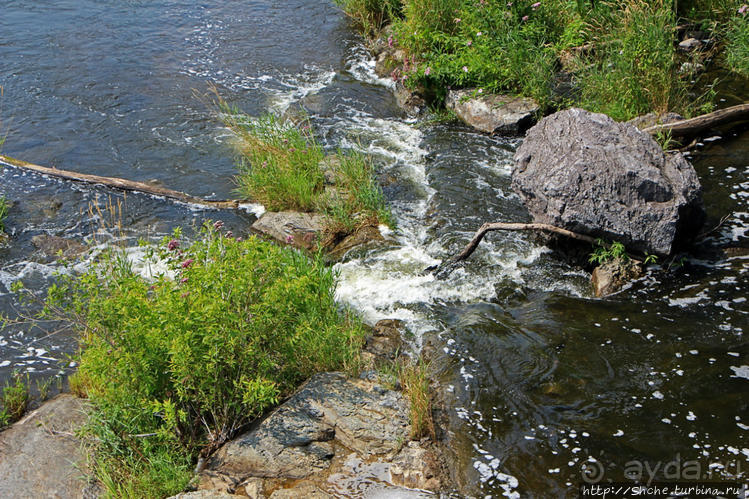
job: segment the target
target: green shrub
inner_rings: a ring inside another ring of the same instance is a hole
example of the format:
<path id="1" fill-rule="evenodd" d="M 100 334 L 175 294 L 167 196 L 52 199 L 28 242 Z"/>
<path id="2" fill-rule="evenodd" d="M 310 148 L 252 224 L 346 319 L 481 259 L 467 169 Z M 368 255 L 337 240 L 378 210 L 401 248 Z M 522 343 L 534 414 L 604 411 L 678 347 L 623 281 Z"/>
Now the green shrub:
<path id="1" fill-rule="evenodd" d="M 730 19 L 726 33 L 726 45 L 725 49 L 727 66 L 733 71 L 745 77 L 749 77 L 749 10 L 745 9 L 741 15 L 739 13 Z"/>
<path id="2" fill-rule="evenodd" d="M 296 251 L 271 245 L 254 237 L 241 241 L 220 234 L 221 223 L 205 227 L 203 238 L 181 250 L 178 240 L 164 241 L 165 247 L 158 252 L 168 263 L 175 278 L 163 276 L 149 282 L 132 271 L 123 253 L 113 250 L 88 272 L 78 278 L 64 277 L 49 292 L 46 313 L 53 317 L 63 316 L 74 323 L 81 332 L 79 377 L 98 414 L 90 428 L 99 440 L 96 456 L 97 469 L 112 493 L 146 490 L 155 483 L 171 484 L 153 496 L 177 492 L 189 476 L 189 464 L 198 452 L 208 453 L 296 388 L 298 384 L 315 372 L 355 367 L 364 332 L 360 323 L 348 314 L 340 314 L 334 300 L 335 279 L 331 269 L 325 267 L 320 256 L 313 261 Z"/>

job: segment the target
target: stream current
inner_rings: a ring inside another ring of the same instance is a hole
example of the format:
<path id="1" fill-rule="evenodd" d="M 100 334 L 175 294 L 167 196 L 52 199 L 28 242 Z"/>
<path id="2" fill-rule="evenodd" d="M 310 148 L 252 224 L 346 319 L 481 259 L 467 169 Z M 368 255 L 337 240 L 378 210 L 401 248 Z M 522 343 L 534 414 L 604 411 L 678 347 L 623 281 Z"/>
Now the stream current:
<path id="1" fill-rule="evenodd" d="M 372 154 L 399 227 L 384 248 L 354 254 L 341 264 L 338 298 L 372 323 L 382 318 L 401 318 L 408 326 L 408 339 L 417 350 L 426 340 L 437 347 L 436 360 L 447 410 L 449 445 L 456 461 L 455 473 L 463 493 L 483 497 L 576 497 L 580 483 L 638 477 L 675 478 L 720 481 L 748 475 L 749 462 L 749 131 L 705 139 L 691 157 L 704 187 L 710 227 L 727 217 L 708 244 L 731 250 L 689 257 L 668 269 L 654 271 L 622 293 L 603 300 L 592 298 L 588 274 L 558 260 L 528 233 L 491 233 L 467 264 L 442 281 L 421 271 L 457 252 L 484 221 L 526 221 L 529 216 L 510 187 L 511 158 L 520 140 L 482 135 L 457 124 L 425 124 L 406 116 L 395 104 L 388 82 L 374 76 L 373 62 L 352 28 L 331 2 L 204 1 L 0 0 L 0 130 L 8 134 L 2 153 L 39 164 L 88 173 L 148 181 L 207 198 L 232 198 L 234 164 L 226 133 L 203 97 L 212 83 L 227 100 L 251 115 L 305 107 L 325 148 L 357 148 Z M 99 238 L 156 239 L 176 228 L 219 218 L 236 234 L 246 234 L 255 217 L 252 211 L 226 212 L 205 210 L 151 197 L 49 179 L 8 167 L 0 170 L 0 193 L 15 203 L 6 222 L 11 244 L 0 250 L 0 312 L 13 315 L 19 306 L 9 288 L 17 279 L 41 293 L 64 266 L 35 249 L 31 237 L 44 234 L 83 239 L 98 231 Z M 75 339 L 69 332 L 20 325 L 0 332 L 0 384 L 18 370 L 40 379 L 71 371 Z M 104 205 L 122 203 L 121 230 L 109 221 Z"/>

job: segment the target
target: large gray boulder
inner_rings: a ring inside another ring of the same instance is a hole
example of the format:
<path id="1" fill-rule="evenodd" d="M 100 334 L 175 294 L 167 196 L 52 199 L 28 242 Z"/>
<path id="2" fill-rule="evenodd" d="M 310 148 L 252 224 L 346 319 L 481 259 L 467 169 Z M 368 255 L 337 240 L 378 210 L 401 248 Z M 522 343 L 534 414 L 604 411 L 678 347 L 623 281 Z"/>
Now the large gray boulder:
<path id="1" fill-rule="evenodd" d="M 512 175 L 512 186 L 524 201 L 534 221 L 559 226 L 573 231 L 623 243 L 629 250 L 664 255 L 671 254 L 677 245 L 696 235 L 706 217 L 702 204 L 702 191 L 696 172 L 680 153 L 666 154 L 649 135 L 626 123 L 618 123 L 607 116 L 578 109 L 569 109 L 546 117 L 528 131 L 526 138 L 515 154 L 515 165 Z"/>
<path id="2" fill-rule="evenodd" d="M 446 99 L 446 106 L 455 112 L 458 117 L 467 124 L 480 131 L 491 134 L 512 135 L 520 134 L 530 127 L 535 121 L 540 109 L 537 103 L 533 99 L 496 94 L 480 94 L 477 89 L 449 90 Z"/>

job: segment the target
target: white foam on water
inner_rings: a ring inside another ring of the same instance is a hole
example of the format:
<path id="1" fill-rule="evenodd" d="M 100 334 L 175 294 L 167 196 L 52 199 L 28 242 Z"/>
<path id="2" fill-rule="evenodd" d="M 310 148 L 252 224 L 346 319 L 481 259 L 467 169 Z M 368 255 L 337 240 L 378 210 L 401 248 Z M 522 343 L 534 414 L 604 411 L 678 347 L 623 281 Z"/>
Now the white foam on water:
<path id="1" fill-rule="evenodd" d="M 351 51 L 351 55 L 346 62 L 346 69 L 350 75 L 360 81 L 393 89 L 395 88 L 395 82 L 390 78 L 381 78 L 375 71 L 376 61 L 365 47 L 361 46 L 357 46 Z"/>

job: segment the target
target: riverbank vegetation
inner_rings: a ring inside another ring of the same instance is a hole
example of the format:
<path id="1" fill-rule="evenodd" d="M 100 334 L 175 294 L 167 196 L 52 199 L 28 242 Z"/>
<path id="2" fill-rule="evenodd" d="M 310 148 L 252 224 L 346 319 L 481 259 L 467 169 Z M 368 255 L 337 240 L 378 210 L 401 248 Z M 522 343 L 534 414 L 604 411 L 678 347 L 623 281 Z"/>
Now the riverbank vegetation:
<path id="1" fill-rule="evenodd" d="M 477 88 L 484 92 L 510 93 L 534 98 L 546 110 L 574 105 L 624 120 L 649 112 L 676 111 L 688 116 L 710 108 L 710 81 L 700 81 L 697 74 L 703 62 L 713 59 L 730 71 L 749 77 L 749 7 L 739 0 L 644 1 L 530 0 L 504 1 L 478 0 L 336 0 L 346 13 L 368 34 L 391 24 L 386 35 L 388 45 L 402 51 L 403 56 L 392 76 L 412 88 L 422 88 L 440 98 L 448 88 Z M 692 37 L 694 32 L 701 38 L 697 49 L 679 50 L 680 38 Z"/>
<path id="2" fill-rule="evenodd" d="M 327 220 L 327 231 L 331 234 L 350 233 L 363 226 L 384 224 L 393 227 L 394 221 L 374 173 L 371 158 L 359 153 L 344 150 L 328 157 L 314 135 L 307 119 L 295 124 L 269 113 L 253 119 L 219 99 L 218 104 L 223 122 L 236 134 L 235 146 L 239 154 L 237 184 L 240 195 L 264 205 L 270 211 L 290 210 L 323 213 Z"/>
<path id="3" fill-rule="evenodd" d="M 24 376 L 18 373 L 14 373 L 11 380 L 5 384 L 0 392 L 0 429 L 21 418 L 26 411 L 30 400 L 30 391 L 29 387 L 28 376 Z"/>
<path id="4" fill-rule="evenodd" d="M 335 276 L 322 260 L 251 237 L 244 240 L 234 239 L 218 222 L 204 227 L 201 239 L 184 248 L 178 236 L 163 241 L 163 247 L 151 256 L 167 263 L 168 273 L 150 281 L 135 273 L 122 250 L 110 250 L 91 270 L 79 277 L 62 276 L 49 293 L 45 310 L 46 317 L 68 320 L 80 333 L 79 371 L 71 379 L 71 388 L 90 397 L 94 410 L 87 430 L 93 437 L 93 469 L 112 497 L 164 497 L 182 490 L 190 479 L 197 456 L 208 454 L 286 396 L 313 373 L 330 370 L 356 371 L 365 331 L 360 321 L 346 311 L 340 311 L 334 300 Z"/>

